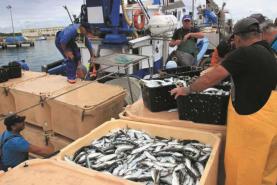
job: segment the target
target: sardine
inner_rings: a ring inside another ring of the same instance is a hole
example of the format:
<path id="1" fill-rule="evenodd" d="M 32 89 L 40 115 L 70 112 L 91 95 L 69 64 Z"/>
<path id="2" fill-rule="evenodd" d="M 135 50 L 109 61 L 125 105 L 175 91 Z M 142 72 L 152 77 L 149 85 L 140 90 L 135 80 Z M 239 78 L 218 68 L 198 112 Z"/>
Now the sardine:
<path id="1" fill-rule="evenodd" d="M 160 137 L 153 137 L 143 132 L 131 129 L 117 129 L 117 131 L 110 132 L 106 135 L 97 140 L 92 141 L 90 145 L 85 146 L 76 151 L 73 156 L 65 156 L 64 159 L 69 163 L 76 163 L 84 167 L 121 177 L 126 179 L 151 185 L 155 185 L 159 184 L 163 185 L 167 184 L 182 185 L 194 185 L 199 182 L 204 170 L 205 165 L 212 151 L 212 147 L 208 145 L 195 140 L 186 140 L 168 139 Z"/>
<path id="2" fill-rule="evenodd" d="M 146 145 L 141 147 L 134 150 L 133 150 L 131 154 L 134 154 L 139 153 L 145 150 L 151 146 L 151 143 L 150 143 Z"/>
<path id="3" fill-rule="evenodd" d="M 180 182 L 178 173 L 175 171 L 174 170 L 172 177 L 173 177 L 172 180 L 172 185 L 180 185 Z"/>
<path id="4" fill-rule="evenodd" d="M 97 160 L 97 164 L 99 162 L 104 162 L 109 161 L 117 157 L 117 155 L 115 154 L 109 154 L 111 155 L 107 155 L 102 157 Z"/>

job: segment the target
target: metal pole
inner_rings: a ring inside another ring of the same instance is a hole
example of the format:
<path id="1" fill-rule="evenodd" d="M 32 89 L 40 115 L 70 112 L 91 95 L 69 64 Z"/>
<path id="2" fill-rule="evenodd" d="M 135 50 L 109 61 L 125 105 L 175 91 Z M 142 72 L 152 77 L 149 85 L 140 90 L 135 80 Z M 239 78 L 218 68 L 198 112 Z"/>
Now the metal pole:
<path id="1" fill-rule="evenodd" d="M 64 6 L 63 6 L 67 12 L 69 17 L 72 24 L 74 23 L 68 9 L 66 5 Z"/>
<path id="2" fill-rule="evenodd" d="M 195 12 L 194 11 L 195 7 L 195 3 L 194 0 L 192 0 L 192 23 L 194 27 L 194 16 Z"/>
<path id="3" fill-rule="evenodd" d="M 12 25 L 13 35 L 15 41 L 15 37 L 14 26 L 12 12 L 12 6 L 10 5 L 8 5 L 7 8 L 8 9 L 10 10 L 10 13 Z"/>

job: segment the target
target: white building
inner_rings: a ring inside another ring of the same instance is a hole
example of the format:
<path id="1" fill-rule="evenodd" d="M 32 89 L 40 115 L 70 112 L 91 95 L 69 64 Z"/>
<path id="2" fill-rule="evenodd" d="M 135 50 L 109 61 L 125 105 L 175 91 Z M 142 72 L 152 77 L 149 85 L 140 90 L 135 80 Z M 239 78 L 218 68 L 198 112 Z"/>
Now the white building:
<path id="1" fill-rule="evenodd" d="M 22 34 L 23 36 L 31 38 L 32 37 L 38 37 L 43 36 L 50 37 L 55 36 L 57 32 L 63 29 L 65 27 L 52 27 L 48 28 L 38 28 L 28 29 L 24 29 L 22 30 Z"/>

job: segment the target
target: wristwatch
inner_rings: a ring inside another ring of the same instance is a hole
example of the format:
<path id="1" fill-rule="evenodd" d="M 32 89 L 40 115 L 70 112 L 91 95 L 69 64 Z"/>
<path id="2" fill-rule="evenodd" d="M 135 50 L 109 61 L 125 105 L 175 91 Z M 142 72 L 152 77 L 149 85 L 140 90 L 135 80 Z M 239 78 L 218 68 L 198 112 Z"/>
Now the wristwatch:
<path id="1" fill-rule="evenodd" d="M 184 89 L 186 95 L 187 95 L 191 94 L 191 90 L 190 86 L 186 87 Z"/>

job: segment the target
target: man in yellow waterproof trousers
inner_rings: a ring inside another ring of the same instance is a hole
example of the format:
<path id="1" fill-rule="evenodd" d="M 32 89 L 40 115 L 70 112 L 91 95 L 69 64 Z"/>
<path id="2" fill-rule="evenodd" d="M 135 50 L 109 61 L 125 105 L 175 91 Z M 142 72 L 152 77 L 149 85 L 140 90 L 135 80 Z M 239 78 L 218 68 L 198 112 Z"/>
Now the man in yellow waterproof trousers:
<path id="1" fill-rule="evenodd" d="M 225 154 L 225 164 L 226 178 L 225 185 L 276 185 L 277 175 L 277 93 L 275 89 L 277 82 L 277 64 L 272 50 L 266 41 L 262 41 L 259 24 L 257 20 L 253 18 L 244 18 L 236 23 L 234 27 L 234 41 L 237 49 L 231 53 L 222 63 L 196 80 L 193 84 L 188 87 L 178 87 L 172 90 L 170 94 L 175 95 L 175 97 L 187 95 L 194 92 L 198 92 L 215 85 L 228 76 L 231 75 L 233 83 L 232 96 L 232 100 L 229 106 L 227 126 L 227 134 Z"/>

